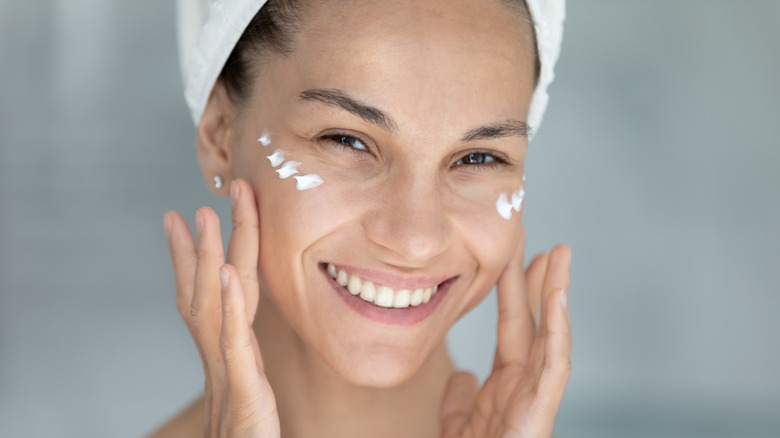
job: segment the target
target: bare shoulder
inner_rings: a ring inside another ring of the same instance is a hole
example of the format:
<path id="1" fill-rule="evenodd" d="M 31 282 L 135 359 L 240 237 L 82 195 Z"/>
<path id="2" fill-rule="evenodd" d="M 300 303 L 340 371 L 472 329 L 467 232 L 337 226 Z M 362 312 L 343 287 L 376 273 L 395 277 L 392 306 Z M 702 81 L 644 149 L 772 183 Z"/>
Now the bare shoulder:
<path id="1" fill-rule="evenodd" d="M 203 435 L 203 409 L 204 403 L 202 395 L 197 399 L 164 425 L 149 435 L 148 438 L 189 438 Z"/>

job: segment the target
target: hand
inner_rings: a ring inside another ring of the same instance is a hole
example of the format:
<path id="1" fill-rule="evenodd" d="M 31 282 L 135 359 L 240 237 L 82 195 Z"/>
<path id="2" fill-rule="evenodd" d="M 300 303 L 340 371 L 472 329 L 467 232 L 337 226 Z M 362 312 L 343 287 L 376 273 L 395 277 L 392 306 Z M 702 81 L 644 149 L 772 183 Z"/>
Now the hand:
<path id="1" fill-rule="evenodd" d="M 492 372 L 481 389 L 472 373 L 458 372 L 450 380 L 441 406 L 440 419 L 443 438 L 530 437 L 551 437 L 556 414 L 571 372 L 571 337 L 567 295 L 571 250 L 565 245 L 557 245 L 550 253 L 537 256 L 525 272 L 523 251 L 525 240 L 524 231 L 514 255 L 500 278 L 497 286 L 499 311 L 496 353 Z M 538 330 L 535 323 L 541 299 L 541 318 Z"/>
<path id="2" fill-rule="evenodd" d="M 259 286 L 257 275 L 259 244 L 258 216 L 253 190 L 245 181 L 236 180 L 231 186 L 233 228 L 228 248 L 228 264 L 225 264 L 218 216 L 211 208 L 203 207 L 196 214 L 198 240 L 196 245 L 185 221 L 177 212 L 167 212 L 164 218 L 176 283 L 176 300 L 178 309 L 194 340 L 202 360 L 205 376 L 204 413 L 204 437 L 256 437 L 271 438 L 280 436 L 280 426 L 274 395 L 265 374 L 260 350 L 252 328 L 259 298 Z"/>

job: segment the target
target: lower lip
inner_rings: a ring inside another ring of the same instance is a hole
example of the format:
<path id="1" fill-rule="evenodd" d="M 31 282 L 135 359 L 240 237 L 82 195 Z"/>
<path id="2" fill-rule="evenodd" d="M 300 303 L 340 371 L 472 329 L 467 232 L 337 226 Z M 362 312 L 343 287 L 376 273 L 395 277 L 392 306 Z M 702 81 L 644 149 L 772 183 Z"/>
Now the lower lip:
<path id="1" fill-rule="evenodd" d="M 387 308 L 374 305 L 362 299 L 358 296 L 350 293 L 343 287 L 338 284 L 327 272 L 324 266 L 321 265 L 320 270 L 322 271 L 329 283 L 337 293 L 350 307 L 363 316 L 374 321 L 392 325 L 409 326 L 416 324 L 427 318 L 436 308 L 448 291 L 451 285 L 454 281 L 454 278 L 447 280 L 439 286 L 436 294 L 432 296 L 429 302 L 416 306 L 411 306 L 404 308 Z"/>

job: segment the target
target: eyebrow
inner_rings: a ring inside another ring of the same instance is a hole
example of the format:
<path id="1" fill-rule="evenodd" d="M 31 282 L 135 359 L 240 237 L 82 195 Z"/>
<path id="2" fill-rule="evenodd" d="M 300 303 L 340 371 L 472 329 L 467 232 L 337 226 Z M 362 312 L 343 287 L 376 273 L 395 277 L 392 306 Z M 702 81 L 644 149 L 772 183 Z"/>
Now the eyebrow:
<path id="1" fill-rule="evenodd" d="M 390 116 L 381 110 L 351 97 L 343 91 L 338 89 L 309 89 L 300 93 L 299 98 L 305 101 L 318 101 L 336 108 L 345 110 L 359 117 L 368 122 L 378 126 L 386 131 L 393 133 L 397 132 L 397 125 Z M 461 138 L 462 142 L 493 139 L 516 136 L 527 137 L 532 129 L 524 122 L 519 120 L 511 119 L 503 122 L 499 122 L 483 126 L 470 130 Z"/>
<path id="2" fill-rule="evenodd" d="M 524 122 L 519 120 L 511 119 L 504 122 L 500 122 L 484 126 L 468 131 L 460 141 L 467 142 L 477 140 L 482 140 L 516 136 L 527 137 L 532 129 Z"/>
<path id="3" fill-rule="evenodd" d="M 351 97 L 341 90 L 335 89 L 309 89 L 300 93 L 299 98 L 306 101 L 318 101 L 337 108 L 345 110 L 363 119 L 368 122 L 376 125 L 389 132 L 393 133 L 397 131 L 397 124 L 386 114 L 380 110 L 367 104 L 361 102 Z"/>

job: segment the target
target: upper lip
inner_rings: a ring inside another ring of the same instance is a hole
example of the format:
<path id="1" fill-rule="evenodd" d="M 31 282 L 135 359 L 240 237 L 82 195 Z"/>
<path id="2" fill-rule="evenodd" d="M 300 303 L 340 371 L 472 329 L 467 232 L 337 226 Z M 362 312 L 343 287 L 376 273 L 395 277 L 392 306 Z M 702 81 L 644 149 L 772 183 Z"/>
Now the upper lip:
<path id="1" fill-rule="evenodd" d="M 355 274 L 364 281 L 370 281 L 377 285 L 390 287 L 397 290 L 406 289 L 426 288 L 436 286 L 453 277 L 445 275 L 400 275 L 392 272 L 330 262 L 339 270 L 343 269 L 349 274 Z M 325 268 L 329 263 L 325 262 Z"/>

